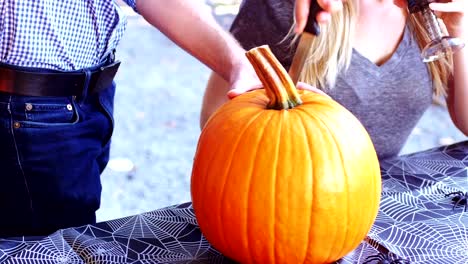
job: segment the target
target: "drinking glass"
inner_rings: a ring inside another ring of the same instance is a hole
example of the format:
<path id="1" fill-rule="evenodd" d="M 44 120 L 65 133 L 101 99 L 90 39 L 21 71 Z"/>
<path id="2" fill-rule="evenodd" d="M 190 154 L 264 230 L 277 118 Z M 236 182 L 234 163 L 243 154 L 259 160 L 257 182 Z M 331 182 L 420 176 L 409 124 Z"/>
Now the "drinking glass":
<path id="1" fill-rule="evenodd" d="M 414 15 L 418 13 L 422 16 L 423 22 L 428 32 L 429 36 L 431 40 L 424 48 L 421 53 L 424 62 L 431 62 L 437 60 L 455 52 L 461 49 L 465 46 L 464 42 L 460 39 L 455 37 L 448 36 L 444 36 L 441 29 L 440 25 L 435 14 L 433 10 L 429 8 L 429 4 L 434 1 L 428 0 L 407 0 L 408 4 L 409 12 Z"/>

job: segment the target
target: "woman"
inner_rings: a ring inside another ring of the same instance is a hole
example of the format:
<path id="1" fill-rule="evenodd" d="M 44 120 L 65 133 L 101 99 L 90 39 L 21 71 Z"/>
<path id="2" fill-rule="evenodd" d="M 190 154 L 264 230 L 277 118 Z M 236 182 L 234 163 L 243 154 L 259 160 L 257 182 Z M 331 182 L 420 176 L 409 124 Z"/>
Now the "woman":
<path id="1" fill-rule="evenodd" d="M 427 33 L 421 25 L 421 19 L 409 14 L 405 0 L 346 0 L 339 11 L 333 13 L 330 18 L 322 15 L 320 20 L 329 22 L 321 26 L 322 33 L 310 43 L 309 64 L 304 67 L 299 80 L 313 86 L 311 87 L 300 83 L 299 87 L 309 89 L 318 88 L 350 110 L 361 121 L 368 131 L 375 145 L 379 158 L 384 158 L 398 155 L 406 140 L 422 115 L 431 104 L 433 96 L 445 96 L 450 115 L 455 125 L 466 135 L 468 134 L 468 71 L 466 65 L 468 61 L 468 52 L 466 48 L 454 54 L 453 58 L 447 58 L 431 63 L 423 63 L 421 57 L 421 50 L 427 43 Z M 260 45 L 268 44 L 285 68 L 289 69 L 295 49 L 288 34 L 294 23 L 294 0 L 244 0 L 238 14 L 230 30 L 246 50 Z M 448 3 L 432 3 L 431 8 L 438 11 L 448 11 L 440 14 L 449 35 L 468 41 L 468 23 L 465 14 L 467 0 L 454 0 Z M 201 115 L 201 127 L 216 109 L 227 100 L 225 95 L 229 89 L 228 84 L 213 73 L 206 88 Z M 302 6 L 308 0 L 297 0 L 297 18 L 307 17 L 308 5 Z M 228 96 L 233 97 L 244 92 L 240 90 L 230 90 Z M 304 26 L 304 19 L 300 19 L 295 31 L 301 31 Z"/>

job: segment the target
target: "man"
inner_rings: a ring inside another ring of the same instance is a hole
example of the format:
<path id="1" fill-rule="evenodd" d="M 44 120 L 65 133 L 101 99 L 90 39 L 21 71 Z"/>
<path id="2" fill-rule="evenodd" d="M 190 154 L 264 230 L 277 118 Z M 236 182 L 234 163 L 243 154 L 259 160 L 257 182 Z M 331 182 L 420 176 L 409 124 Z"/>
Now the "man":
<path id="1" fill-rule="evenodd" d="M 115 87 L 112 81 L 120 62 L 116 61 L 113 55 L 125 29 L 125 20 L 117 5 L 111 0 L 84 1 L 80 0 L 40 1 L 5 0 L 0 3 L 0 120 L 0 209 L 0 237 L 27 235 L 47 235 L 61 228 L 95 223 L 95 211 L 99 208 L 101 190 L 100 175 L 109 160 L 109 143 L 113 128 L 113 99 Z M 259 82 L 242 49 L 233 38 L 216 23 L 209 10 L 197 1 L 189 0 L 124 0 L 150 23 L 187 51 L 220 75 L 236 90 L 245 91 L 259 86 Z"/>

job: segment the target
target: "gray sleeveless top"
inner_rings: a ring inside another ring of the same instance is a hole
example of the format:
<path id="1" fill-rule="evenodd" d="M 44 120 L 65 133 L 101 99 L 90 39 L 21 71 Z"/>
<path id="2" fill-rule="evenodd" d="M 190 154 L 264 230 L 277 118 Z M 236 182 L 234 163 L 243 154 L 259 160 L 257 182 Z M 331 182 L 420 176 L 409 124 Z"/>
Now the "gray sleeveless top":
<path id="1" fill-rule="evenodd" d="M 351 64 L 348 70 L 339 74 L 336 85 L 333 89 L 324 89 L 330 96 L 349 110 L 360 120 L 370 135 L 380 159 L 398 155 L 411 132 L 425 111 L 430 106 L 432 99 L 432 83 L 427 66 L 421 61 L 420 50 L 409 27 L 406 27 L 403 38 L 391 58 L 381 66 L 377 66 L 354 50 L 353 51 Z M 292 24 L 294 0 L 244 0 L 237 16 L 232 24 L 231 31 L 243 47 L 247 50 L 260 45 L 269 45 L 275 55 L 287 70 L 290 65 L 296 47 L 290 48 L 288 41 L 280 42 L 288 32 Z"/>

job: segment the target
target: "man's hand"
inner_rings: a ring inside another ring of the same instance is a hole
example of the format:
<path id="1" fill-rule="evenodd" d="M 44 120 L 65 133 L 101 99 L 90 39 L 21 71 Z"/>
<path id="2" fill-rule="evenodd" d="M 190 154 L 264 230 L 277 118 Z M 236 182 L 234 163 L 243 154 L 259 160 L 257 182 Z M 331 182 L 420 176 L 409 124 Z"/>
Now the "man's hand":
<path id="1" fill-rule="evenodd" d="M 296 0 L 295 5 L 295 18 L 296 20 L 295 33 L 298 34 L 302 33 L 305 27 L 309 13 L 310 8 L 311 4 L 311 1 L 316 1 L 322 8 L 324 10 L 318 13 L 316 19 L 319 24 L 325 24 L 329 22 L 331 18 L 331 14 L 335 12 L 340 11 L 343 7 L 342 0 Z"/>
<path id="2" fill-rule="evenodd" d="M 237 78 L 233 80 L 230 84 L 231 90 L 227 94 L 228 98 L 231 99 L 246 92 L 257 89 L 262 88 L 262 84 L 252 66 L 247 62 L 244 66 L 239 68 L 239 73 L 237 74 Z"/>

